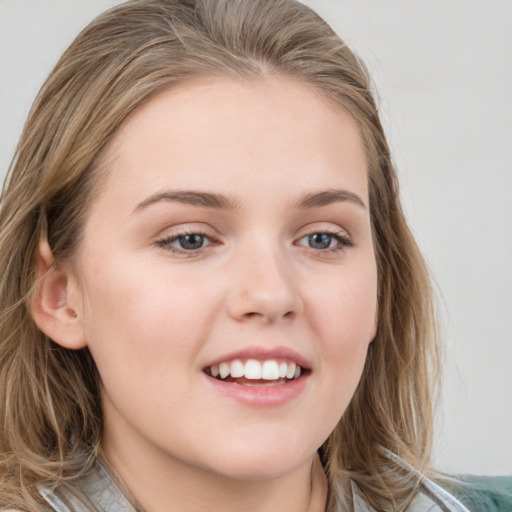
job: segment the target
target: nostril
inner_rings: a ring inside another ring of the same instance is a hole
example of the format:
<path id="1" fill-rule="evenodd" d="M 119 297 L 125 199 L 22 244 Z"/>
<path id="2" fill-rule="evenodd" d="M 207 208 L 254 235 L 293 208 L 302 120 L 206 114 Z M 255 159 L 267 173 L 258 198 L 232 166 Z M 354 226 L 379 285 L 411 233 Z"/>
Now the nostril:
<path id="1" fill-rule="evenodd" d="M 261 313 L 255 312 L 248 312 L 244 314 L 245 317 L 250 318 L 260 316 L 265 316 Z"/>
<path id="2" fill-rule="evenodd" d="M 294 311 L 288 311 L 282 315 L 271 313 L 267 314 L 260 312 L 248 312 L 244 314 L 244 318 L 249 319 L 253 318 L 258 317 L 267 322 L 273 322 L 277 320 L 281 317 L 281 318 L 292 319 L 296 316 Z"/>

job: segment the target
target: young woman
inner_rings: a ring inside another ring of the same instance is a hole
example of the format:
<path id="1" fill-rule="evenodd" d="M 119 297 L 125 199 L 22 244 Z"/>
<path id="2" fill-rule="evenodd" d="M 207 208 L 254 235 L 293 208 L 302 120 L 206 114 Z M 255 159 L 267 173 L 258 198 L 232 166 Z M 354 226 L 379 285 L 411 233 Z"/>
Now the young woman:
<path id="1" fill-rule="evenodd" d="M 210 511 L 463 511 L 468 509 L 428 478 L 432 420 L 431 407 L 437 367 L 435 328 L 428 271 L 403 218 L 394 169 L 364 66 L 316 13 L 294 0 L 131 0 L 101 15 L 78 36 L 46 81 L 30 113 L 3 192 L 0 215 L 1 306 L 0 343 L 0 507 L 23 510 Z"/>

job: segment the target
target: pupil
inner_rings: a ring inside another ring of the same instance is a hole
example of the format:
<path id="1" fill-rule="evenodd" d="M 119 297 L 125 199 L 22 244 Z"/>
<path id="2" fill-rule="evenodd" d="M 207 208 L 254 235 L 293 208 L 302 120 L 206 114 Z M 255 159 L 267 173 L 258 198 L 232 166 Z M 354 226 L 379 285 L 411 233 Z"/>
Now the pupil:
<path id="1" fill-rule="evenodd" d="M 319 249 L 325 249 L 329 248 L 330 244 L 331 244 L 332 236 L 324 233 L 317 233 L 309 236 L 309 243 L 312 248 Z"/>
<path id="2" fill-rule="evenodd" d="M 204 237 L 202 235 L 192 234 L 191 235 L 187 235 L 180 237 L 179 241 L 181 248 L 188 250 L 198 249 L 202 247 L 204 241 Z"/>

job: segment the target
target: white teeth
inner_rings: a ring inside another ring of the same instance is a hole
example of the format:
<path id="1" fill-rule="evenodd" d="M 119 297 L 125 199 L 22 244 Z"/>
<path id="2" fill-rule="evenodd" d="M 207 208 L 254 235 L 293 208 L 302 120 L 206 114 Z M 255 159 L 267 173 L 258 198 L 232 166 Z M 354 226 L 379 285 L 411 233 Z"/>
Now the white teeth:
<path id="1" fill-rule="evenodd" d="M 275 380 L 279 379 L 279 369 L 278 365 L 276 361 L 271 360 L 269 361 L 265 361 L 262 368 L 262 378 L 266 380 Z"/>
<path id="2" fill-rule="evenodd" d="M 249 359 L 245 365 L 245 377 L 251 380 L 262 379 L 262 367 L 259 361 L 253 359 Z"/>
<path id="3" fill-rule="evenodd" d="M 277 381 L 285 378 L 289 380 L 300 378 L 302 368 L 294 362 L 288 362 L 271 359 L 265 361 L 261 361 L 254 359 L 248 359 L 244 364 L 240 359 L 236 359 L 230 362 L 223 362 L 216 365 L 212 365 L 209 369 L 211 376 L 225 379 L 230 376 L 235 379 L 244 377 L 249 380 L 254 380 Z"/>
<path id="4" fill-rule="evenodd" d="M 230 366 L 231 368 L 231 377 L 236 378 L 243 377 L 245 372 L 245 368 L 243 363 L 239 360 L 235 360 L 233 361 L 232 361 Z"/>
<path id="5" fill-rule="evenodd" d="M 228 363 L 222 362 L 224 363 L 220 363 L 219 368 L 220 377 L 223 379 L 227 377 L 230 373 L 230 366 Z"/>
<path id="6" fill-rule="evenodd" d="M 293 379 L 295 375 L 296 368 L 296 364 L 293 362 L 292 362 L 287 365 L 288 367 L 288 371 L 286 377 L 289 379 Z"/>

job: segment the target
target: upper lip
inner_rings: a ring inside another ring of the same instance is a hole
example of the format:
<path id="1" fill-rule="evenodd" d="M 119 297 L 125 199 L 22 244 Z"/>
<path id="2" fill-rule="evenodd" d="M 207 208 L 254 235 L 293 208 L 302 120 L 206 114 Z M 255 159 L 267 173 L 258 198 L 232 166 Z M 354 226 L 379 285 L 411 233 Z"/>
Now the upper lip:
<path id="1" fill-rule="evenodd" d="M 227 353 L 211 361 L 204 366 L 206 368 L 225 362 L 232 361 L 238 359 L 254 359 L 262 361 L 272 359 L 289 359 L 304 369 L 311 369 L 311 365 L 309 361 L 297 351 L 291 348 L 283 346 L 268 348 L 256 346 L 252 346 Z"/>

